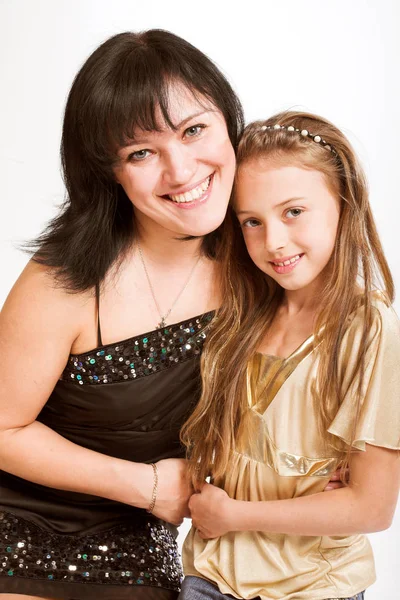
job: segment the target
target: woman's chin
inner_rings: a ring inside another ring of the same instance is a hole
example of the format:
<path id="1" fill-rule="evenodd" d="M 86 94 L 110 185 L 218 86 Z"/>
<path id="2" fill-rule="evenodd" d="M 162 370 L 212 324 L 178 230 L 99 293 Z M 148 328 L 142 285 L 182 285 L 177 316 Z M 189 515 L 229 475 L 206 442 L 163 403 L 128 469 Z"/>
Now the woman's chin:
<path id="1" fill-rule="evenodd" d="M 186 236 L 195 237 L 203 237 L 215 231 L 222 223 L 222 221 L 223 220 L 208 224 L 202 227 L 194 227 L 186 230 L 185 234 Z"/>
<path id="2" fill-rule="evenodd" d="M 220 227 L 223 222 L 226 215 L 226 210 L 224 210 L 219 212 L 219 214 L 209 215 L 202 215 L 191 225 L 190 223 L 186 229 L 188 235 L 199 237 L 204 236 L 211 233 Z"/>

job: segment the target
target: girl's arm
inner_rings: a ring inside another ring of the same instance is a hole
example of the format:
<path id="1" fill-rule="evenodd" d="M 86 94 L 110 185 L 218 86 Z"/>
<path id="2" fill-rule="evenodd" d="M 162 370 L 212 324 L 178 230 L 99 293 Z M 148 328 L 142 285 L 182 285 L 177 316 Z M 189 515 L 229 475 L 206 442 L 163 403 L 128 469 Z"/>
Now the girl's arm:
<path id="1" fill-rule="evenodd" d="M 0 315 L 0 469 L 30 481 L 54 488 L 95 495 L 144 508 L 149 507 L 153 486 L 153 470 L 150 465 L 118 459 L 87 449 L 71 442 L 36 420 L 37 416 L 46 402 L 66 364 L 73 343 L 82 330 L 84 318 L 91 318 L 96 332 L 95 316 L 91 297 L 80 294 L 70 294 L 54 286 L 52 279 L 41 266 L 30 263 L 12 290 Z M 179 459 L 159 461 L 159 482 L 155 514 L 170 522 L 179 523 L 187 513 L 187 502 L 191 492 L 186 476 L 186 462 Z"/>
<path id="2" fill-rule="evenodd" d="M 224 491 L 209 484 L 204 484 L 200 493 L 192 495 L 189 503 L 193 524 L 202 538 L 215 538 L 231 531 L 263 531 L 282 534 L 312 536 L 331 535 L 348 535 L 360 533 L 368 533 L 383 530 L 390 526 L 396 505 L 400 481 L 400 468 L 399 451 L 367 445 L 365 452 L 357 452 L 352 456 L 350 466 L 350 481 L 348 486 L 328 493 L 322 493 L 290 499 L 271 501 L 241 501 L 230 499 Z"/>

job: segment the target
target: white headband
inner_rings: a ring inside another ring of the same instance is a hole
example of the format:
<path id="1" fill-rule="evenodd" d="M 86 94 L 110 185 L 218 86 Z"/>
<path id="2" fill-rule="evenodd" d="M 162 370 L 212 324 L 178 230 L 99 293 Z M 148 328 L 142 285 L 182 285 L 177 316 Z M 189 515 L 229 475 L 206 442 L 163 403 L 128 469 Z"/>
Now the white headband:
<path id="1" fill-rule="evenodd" d="M 317 143 L 337 156 L 337 153 L 332 146 L 322 139 L 321 135 L 315 135 L 311 133 L 305 129 L 301 130 L 291 125 L 287 126 L 277 124 L 269 126 L 265 125 L 261 126 L 261 131 L 272 130 L 277 130 L 284 129 L 290 132 L 295 132 L 300 134 L 301 136 L 310 138 L 316 143 Z"/>

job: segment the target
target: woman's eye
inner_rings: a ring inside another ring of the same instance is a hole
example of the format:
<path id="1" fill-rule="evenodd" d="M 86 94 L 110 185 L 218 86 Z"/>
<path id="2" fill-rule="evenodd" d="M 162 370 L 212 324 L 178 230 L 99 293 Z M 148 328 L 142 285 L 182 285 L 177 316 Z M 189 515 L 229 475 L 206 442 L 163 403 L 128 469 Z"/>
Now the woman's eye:
<path id="1" fill-rule="evenodd" d="M 186 129 L 184 133 L 185 138 L 186 137 L 195 137 L 200 134 L 202 130 L 206 129 L 206 125 L 198 124 L 197 124 Z"/>
<path id="2" fill-rule="evenodd" d="M 243 222 L 242 227 L 251 228 L 252 228 L 256 227 L 260 225 L 260 223 L 258 220 L 254 219 L 249 219 Z"/>
<path id="3" fill-rule="evenodd" d="M 294 208 L 292 209 L 288 209 L 290 210 L 286 211 L 285 216 L 290 219 L 296 218 L 300 216 L 302 214 L 303 210 L 299 208 Z"/>
<path id="4" fill-rule="evenodd" d="M 150 150 L 144 149 L 143 149 L 131 153 L 129 156 L 129 160 L 134 161 L 141 161 L 148 157 L 151 153 Z"/>

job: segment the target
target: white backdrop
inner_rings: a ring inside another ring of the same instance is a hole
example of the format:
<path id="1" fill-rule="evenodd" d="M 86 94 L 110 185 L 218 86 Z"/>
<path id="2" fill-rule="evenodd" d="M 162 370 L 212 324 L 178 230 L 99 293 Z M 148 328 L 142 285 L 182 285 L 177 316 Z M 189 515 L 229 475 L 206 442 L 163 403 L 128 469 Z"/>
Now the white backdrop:
<path id="1" fill-rule="evenodd" d="M 0 0 L 0 177 L 2 193 L 0 204 L 0 246 L 1 256 L 0 307 L 27 258 L 15 247 L 22 241 L 36 236 L 55 211 L 63 196 L 58 154 L 63 106 L 73 77 L 85 58 L 107 37 L 120 31 L 164 28 L 182 36 L 206 53 L 222 68 L 237 90 L 244 104 L 247 120 L 266 117 L 279 110 L 294 107 L 319 113 L 341 127 L 351 140 L 362 159 L 370 182 L 371 199 L 378 226 L 396 283 L 400 287 L 400 244 L 397 231 L 398 171 L 400 124 L 398 109 L 400 98 L 398 56 L 400 52 L 398 3 L 394 0 L 279 0 L 247 0 L 243 3 L 213 0 L 191 2 L 180 0 L 111 0 Z M 395 599 L 400 596 L 396 570 L 400 567 L 397 539 L 400 533 L 400 512 L 399 508 L 391 530 L 371 536 L 377 564 L 378 582 L 368 591 L 367 600 Z M 180 542 L 188 527 L 188 521 L 181 529 Z"/>

